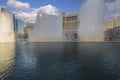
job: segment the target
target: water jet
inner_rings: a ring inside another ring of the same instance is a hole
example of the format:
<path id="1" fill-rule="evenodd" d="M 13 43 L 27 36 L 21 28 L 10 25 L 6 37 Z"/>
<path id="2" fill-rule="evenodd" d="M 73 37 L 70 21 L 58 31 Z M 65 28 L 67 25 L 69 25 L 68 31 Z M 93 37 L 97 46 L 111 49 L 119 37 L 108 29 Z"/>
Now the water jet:
<path id="1" fill-rule="evenodd" d="M 29 42 L 59 42 L 63 41 L 63 36 L 62 38 L 63 33 L 62 20 L 62 15 L 51 15 L 38 13 L 36 20 L 35 27 L 34 27 L 32 31 L 31 29 L 31 34 L 29 38 Z"/>
<path id="2" fill-rule="evenodd" d="M 3 8 L 0 8 L 0 42 L 15 42 L 15 37 L 14 26 L 13 22 L 14 24 L 14 15 L 8 11 Z"/>
<path id="3" fill-rule="evenodd" d="M 104 12 L 104 0 L 86 0 L 81 7 L 80 13 L 79 15 L 80 23 L 78 31 L 79 37 L 80 42 L 100 42 L 104 41 L 104 30 L 103 26 Z"/>

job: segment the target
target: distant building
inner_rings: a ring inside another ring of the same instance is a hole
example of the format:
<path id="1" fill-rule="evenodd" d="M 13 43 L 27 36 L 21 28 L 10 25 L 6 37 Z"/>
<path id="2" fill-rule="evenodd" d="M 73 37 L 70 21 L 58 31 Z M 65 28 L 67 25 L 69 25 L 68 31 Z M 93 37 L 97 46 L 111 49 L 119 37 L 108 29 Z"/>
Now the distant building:
<path id="1" fill-rule="evenodd" d="M 24 32 L 23 29 L 24 31 L 24 27 L 25 23 L 22 21 L 18 19 L 14 18 L 14 29 L 16 33 L 23 33 Z"/>
<path id="2" fill-rule="evenodd" d="M 67 41 L 77 41 L 78 39 L 78 27 L 80 23 L 80 20 L 78 18 L 78 14 L 72 14 L 66 15 L 66 13 L 64 12 L 62 12 L 63 18 L 63 30 L 64 40 Z"/>
<path id="3" fill-rule="evenodd" d="M 16 40 L 23 40 L 24 36 L 23 38 L 24 34 L 24 22 L 18 19 L 14 18 L 14 29 L 16 36 Z"/>
<path id="4" fill-rule="evenodd" d="M 24 37 L 27 41 L 28 40 L 30 39 L 30 35 L 32 35 L 32 32 L 34 27 L 34 23 L 29 23 L 25 25 L 24 30 Z"/>
<path id="5" fill-rule="evenodd" d="M 108 41 L 120 41 L 120 16 L 117 16 L 115 19 L 108 21 L 104 23 L 105 33 L 105 40 Z"/>
<path id="6" fill-rule="evenodd" d="M 104 26 L 105 30 L 114 28 L 115 27 L 120 27 L 120 16 L 117 16 L 116 18 L 109 21 L 106 21 L 104 24 Z"/>

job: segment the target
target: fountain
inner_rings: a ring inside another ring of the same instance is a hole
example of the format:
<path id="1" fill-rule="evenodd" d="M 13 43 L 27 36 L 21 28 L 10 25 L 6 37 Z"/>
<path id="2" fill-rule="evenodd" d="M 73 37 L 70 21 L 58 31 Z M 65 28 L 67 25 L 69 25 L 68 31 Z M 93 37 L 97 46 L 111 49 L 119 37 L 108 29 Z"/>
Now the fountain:
<path id="1" fill-rule="evenodd" d="M 14 27 L 13 22 L 13 18 L 14 18 L 13 14 L 2 8 L 0 8 L 0 42 L 15 42 L 15 38 L 14 29 L 13 25 Z"/>
<path id="2" fill-rule="evenodd" d="M 63 36 L 62 38 L 63 31 L 62 22 L 62 15 L 54 15 L 50 14 L 52 15 L 38 13 L 35 25 L 35 27 L 31 28 L 33 30 L 30 30 L 29 40 L 27 41 L 32 42 L 55 42 L 62 41 Z"/>
<path id="3" fill-rule="evenodd" d="M 79 14 L 80 23 L 78 31 L 80 41 L 83 42 L 99 42 L 104 41 L 104 30 L 103 26 L 104 10 L 104 0 L 86 0 L 86 2 L 84 2 L 84 3 L 81 7 L 80 16 Z"/>

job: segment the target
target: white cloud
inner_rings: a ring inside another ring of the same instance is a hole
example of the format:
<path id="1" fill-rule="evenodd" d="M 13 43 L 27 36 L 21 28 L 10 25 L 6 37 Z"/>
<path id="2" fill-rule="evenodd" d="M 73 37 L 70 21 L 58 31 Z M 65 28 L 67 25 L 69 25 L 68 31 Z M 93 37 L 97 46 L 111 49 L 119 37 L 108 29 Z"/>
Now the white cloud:
<path id="1" fill-rule="evenodd" d="M 119 15 L 120 15 L 120 0 L 107 0 L 106 4 L 105 15 L 105 20 L 109 20 L 114 18 Z"/>
<path id="2" fill-rule="evenodd" d="M 44 6 L 34 9 L 31 11 L 14 11 L 14 14 L 16 14 L 16 18 L 21 20 L 25 22 L 26 23 L 34 23 L 36 19 L 36 17 L 38 13 L 42 15 L 42 14 L 53 15 L 57 15 L 58 9 L 55 7 L 49 4 L 49 5 Z"/>
<path id="3" fill-rule="evenodd" d="M 35 10 L 35 12 L 38 12 L 42 14 L 52 15 L 56 15 L 58 10 L 57 8 L 49 4 L 50 5 L 43 6 Z"/>
<path id="4" fill-rule="evenodd" d="M 36 18 L 37 13 L 29 12 L 19 11 L 21 12 L 15 12 L 16 15 L 15 15 L 17 19 L 21 20 L 26 23 L 34 23 Z"/>
<path id="5" fill-rule="evenodd" d="M 7 5 L 18 10 L 28 10 L 30 7 L 29 3 L 24 3 L 19 1 L 13 0 L 8 0 L 7 3 Z"/>

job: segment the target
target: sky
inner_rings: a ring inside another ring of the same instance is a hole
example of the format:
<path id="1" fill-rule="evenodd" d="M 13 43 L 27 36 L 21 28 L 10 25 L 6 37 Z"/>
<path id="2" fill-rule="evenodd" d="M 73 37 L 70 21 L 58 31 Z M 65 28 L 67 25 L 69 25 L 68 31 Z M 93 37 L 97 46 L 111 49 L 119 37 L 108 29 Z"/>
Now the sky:
<path id="1" fill-rule="evenodd" d="M 120 0 L 106 0 L 106 2 L 105 6 L 106 4 L 105 9 L 105 20 L 108 21 L 115 18 L 115 17 L 120 15 Z"/>
<path id="2" fill-rule="evenodd" d="M 85 0 L 75 0 L 77 1 L 70 0 L 72 1 L 68 0 L 15 0 L 14 1 L 18 1 L 24 3 L 28 3 L 29 4 L 31 8 L 39 8 L 39 7 L 51 4 L 53 6 L 54 6 L 59 9 L 59 12 L 64 11 L 68 12 L 73 13 L 79 10 L 80 6 L 80 4 Z M 7 2 L 9 1 L 13 1 L 13 0 L 0 0 L 0 4 L 1 6 L 5 6 L 9 9 L 11 9 L 9 5 L 7 5 Z"/>
<path id="3" fill-rule="evenodd" d="M 19 19 L 25 22 L 26 23 L 34 23 L 35 21 L 35 19 L 38 13 L 42 13 L 56 15 L 60 14 L 63 11 L 67 13 L 67 14 L 78 13 L 80 11 L 80 7 L 85 0 L 0 0 L 0 6 L 1 6 L 14 13 L 17 19 Z M 105 17 L 104 17 L 106 21 L 114 18 L 119 15 L 120 15 L 120 0 L 105 0 Z"/>
<path id="4" fill-rule="evenodd" d="M 73 0 L 75 1 L 71 0 L 72 1 L 68 0 L 0 0 L 0 6 L 4 7 L 14 13 L 18 19 L 24 20 L 26 23 L 30 22 L 32 23 L 33 22 L 34 24 L 35 18 L 38 12 L 40 12 L 50 14 L 58 14 L 64 11 L 65 12 L 68 14 L 77 13 L 79 12 L 80 8 L 80 6 L 84 0 Z"/>

